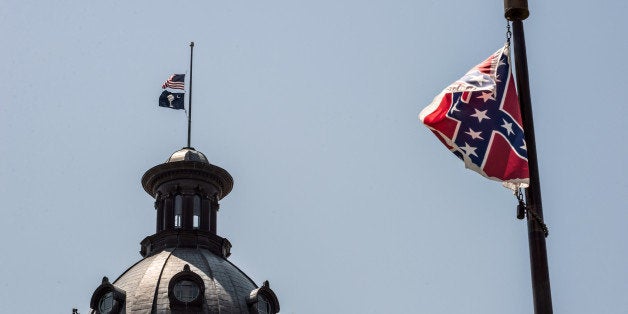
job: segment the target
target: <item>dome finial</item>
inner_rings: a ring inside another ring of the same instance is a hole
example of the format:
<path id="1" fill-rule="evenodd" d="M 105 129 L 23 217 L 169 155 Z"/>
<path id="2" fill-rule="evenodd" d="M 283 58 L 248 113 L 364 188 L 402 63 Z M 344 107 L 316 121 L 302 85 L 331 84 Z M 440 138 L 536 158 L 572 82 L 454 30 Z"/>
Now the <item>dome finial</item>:
<path id="1" fill-rule="evenodd" d="M 166 162 L 167 163 L 181 161 L 194 161 L 201 162 L 210 164 L 207 157 L 202 153 L 196 150 L 192 147 L 185 147 L 175 152 L 170 156 Z"/>

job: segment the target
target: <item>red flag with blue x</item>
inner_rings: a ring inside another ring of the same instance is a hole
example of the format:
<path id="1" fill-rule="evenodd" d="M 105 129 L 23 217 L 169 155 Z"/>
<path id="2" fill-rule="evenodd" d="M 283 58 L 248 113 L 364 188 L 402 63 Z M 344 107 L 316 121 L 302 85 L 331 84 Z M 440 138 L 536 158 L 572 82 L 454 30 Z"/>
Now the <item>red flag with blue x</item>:
<path id="1" fill-rule="evenodd" d="M 490 179 L 510 184 L 515 187 L 524 187 L 528 185 L 529 177 L 526 146 L 518 100 L 510 66 L 509 53 L 509 45 L 507 44 L 483 62 L 473 68 L 461 78 L 446 88 L 420 113 L 419 118 L 454 154 L 464 161 L 466 167 L 473 170 Z"/>

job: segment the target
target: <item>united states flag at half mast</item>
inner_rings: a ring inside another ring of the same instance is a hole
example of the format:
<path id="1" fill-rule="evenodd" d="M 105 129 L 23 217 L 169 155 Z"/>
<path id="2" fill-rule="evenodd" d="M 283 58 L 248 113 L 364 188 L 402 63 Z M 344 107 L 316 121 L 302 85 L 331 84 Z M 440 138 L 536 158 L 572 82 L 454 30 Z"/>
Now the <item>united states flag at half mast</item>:
<path id="1" fill-rule="evenodd" d="M 524 187 L 528 185 L 529 177 L 527 154 L 518 99 L 510 67 L 509 48 L 507 44 L 483 62 L 473 68 L 464 76 L 443 90 L 419 115 L 419 119 L 457 156 L 464 161 L 466 167 L 490 179 L 503 182 L 509 187 Z"/>
<path id="2" fill-rule="evenodd" d="M 183 90 L 184 86 L 185 74 L 173 74 L 168 78 L 162 86 L 162 89 L 168 88 L 175 89 Z"/>

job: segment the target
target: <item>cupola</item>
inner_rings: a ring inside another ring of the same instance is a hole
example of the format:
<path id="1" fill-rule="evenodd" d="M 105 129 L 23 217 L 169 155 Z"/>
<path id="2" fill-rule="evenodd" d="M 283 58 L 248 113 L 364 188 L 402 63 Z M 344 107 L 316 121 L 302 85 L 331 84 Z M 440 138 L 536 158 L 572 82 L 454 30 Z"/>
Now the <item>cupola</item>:
<path id="1" fill-rule="evenodd" d="M 177 246 L 182 247 L 205 247 L 220 255 L 229 256 L 231 245 L 228 240 L 217 236 L 217 213 L 219 209 L 219 200 L 226 196 L 231 190 L 233 186 L 233 180 L 230 174 L 222 168 L 209 163 L 205 155 L 191 147 L 187 147 L 173 153 L 166 162 L 149 169 L 142 178 L 142 184 L 146 192 L 155 198 L 156 222 L 156 233 L 142 241 L 141 255 L 145 256 L 167 247 Z"/>

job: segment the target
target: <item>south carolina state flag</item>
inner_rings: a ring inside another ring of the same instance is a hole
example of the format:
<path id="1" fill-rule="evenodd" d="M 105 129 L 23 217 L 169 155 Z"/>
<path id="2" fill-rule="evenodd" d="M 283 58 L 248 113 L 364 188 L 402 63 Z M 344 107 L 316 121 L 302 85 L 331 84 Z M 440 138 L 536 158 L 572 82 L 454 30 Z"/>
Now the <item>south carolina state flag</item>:
<path id="1" fill-rule="evenodd" d="M 503 182 L 505 186 L 512 188 L 528 186 L 529 176 L 526 146 L 519 105 L 510 67 L 509 52 L 509 45 L 507 44 L 483 62 L 473 68 L 461 78 L 443 90 L 419 115 L 419 119 L 457 156 L 464 161 L 466 168 L 473 170 L 490 179 Z"/>

